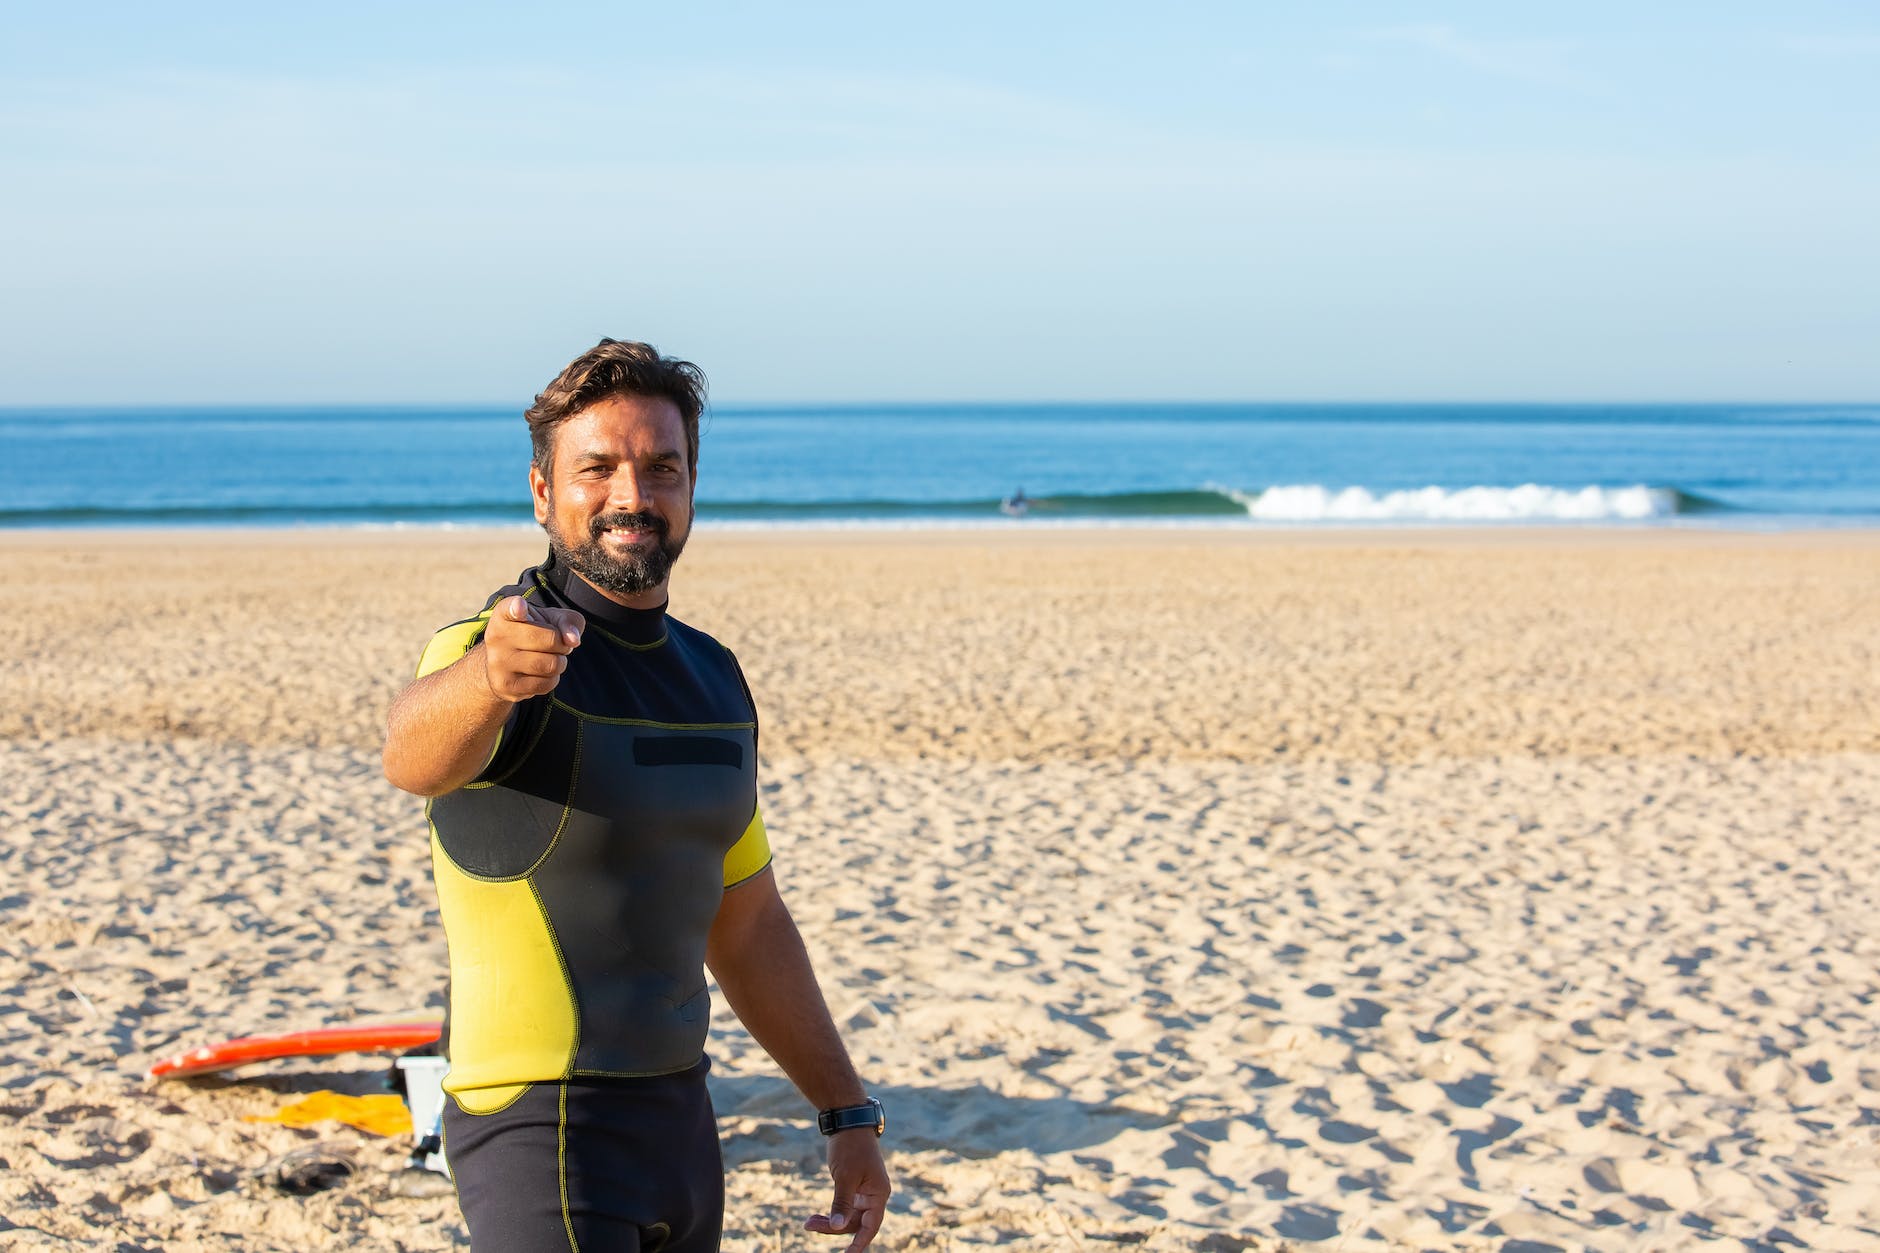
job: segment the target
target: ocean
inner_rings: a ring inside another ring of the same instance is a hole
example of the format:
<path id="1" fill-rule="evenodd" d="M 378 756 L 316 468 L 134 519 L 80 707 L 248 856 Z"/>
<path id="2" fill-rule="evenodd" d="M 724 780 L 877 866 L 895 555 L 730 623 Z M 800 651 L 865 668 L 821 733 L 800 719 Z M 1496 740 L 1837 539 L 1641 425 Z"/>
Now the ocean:
<path id="1" fill-rule="evenodd" d="M 706 416 L 697 487 L 699 522 L 707 526 L 1026 526 L 1136 524 L 1226 527 L 1551 525 L 1704 526 L 1762 529 L 1880 525 L 1880 405 L 975 405 L 725 407 Z M 71 408 L 0 408 L 0 526 L 11 528 L 421 526 L 529 523 L 526 432 L 517 408 Z"/>

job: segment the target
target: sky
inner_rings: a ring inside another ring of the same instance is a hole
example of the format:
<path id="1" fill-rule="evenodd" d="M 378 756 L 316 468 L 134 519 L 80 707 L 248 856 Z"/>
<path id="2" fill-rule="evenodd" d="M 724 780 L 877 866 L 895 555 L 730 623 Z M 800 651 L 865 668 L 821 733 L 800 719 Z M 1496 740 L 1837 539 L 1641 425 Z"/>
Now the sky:
<path id="1" fill-rule="evenodd" d="M 719 405 L 875 401 L 1880 401 L 1880 7 L 1865 3 L 1299 4 L 598 4 L 45 4 L 0 0 L 0 404 L 522 403 L 601 335 L 648 340 L 705 367 Z"/>

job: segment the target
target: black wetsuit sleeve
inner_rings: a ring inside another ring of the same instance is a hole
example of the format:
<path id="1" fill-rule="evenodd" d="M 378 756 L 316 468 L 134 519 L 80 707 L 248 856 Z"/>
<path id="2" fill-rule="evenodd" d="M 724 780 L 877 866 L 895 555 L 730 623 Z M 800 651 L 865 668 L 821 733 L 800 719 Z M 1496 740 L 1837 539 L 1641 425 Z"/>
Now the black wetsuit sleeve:
<path id="1" fill-rule="evenodd" d="M 514 705 L 506 720 L 491 758 L 471 782 L 488 782 L 514 769 L 526 754 L 526 747 L 538 737 L 549 710 L 547 697 L 532 697 Z M 446 668 L 465 657 L 483 638 L 492 609 L 505 593 L 491 597 L 490 606 L 477 616 L 451 624 L 436 632 L 422 654 L 416 671 L 418 678 Z"/>
<path id="2" fill-rule="evenodd" d="M 761 726 L 753 695 L 742 668 L 733 652 L 726 647 L 725 652 L 731 663 L 750 711 L 752 725 L 753 747 L 754 755 L 759 750 Z"/>
<path id="3" fill-rule="evenodd" d="M 489 761 L 473 782 L 497 782 L 526 760 L 528 749 L 539 739 L 552 705 L 547 696 L 534 696 L 517 703 L 512 709 Z"/>

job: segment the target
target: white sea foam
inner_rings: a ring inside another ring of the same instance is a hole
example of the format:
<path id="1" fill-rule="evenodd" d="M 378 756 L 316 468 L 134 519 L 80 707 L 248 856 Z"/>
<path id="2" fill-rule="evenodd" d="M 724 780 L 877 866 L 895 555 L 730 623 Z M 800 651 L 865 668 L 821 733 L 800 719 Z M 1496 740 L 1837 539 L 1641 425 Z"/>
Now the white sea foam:
<path id="1" fill-rule="evenodd" d="M 1382 522 L 1427 520 L 1476 522 L 1642 520 L 1676 515 L 1677 497 L 1674 491 L 1640 485 L 1614 488 L 1590 487 L 1571 489 L 1531 484 L 1514 487 L 1421 488 L 1376 494 L 1359 486 L 1334 491 L 1318 484 L 1276 486 L 1258 494 L 1234 493 L 1255 520 L 1300 522 L 1319 521 Z"/>

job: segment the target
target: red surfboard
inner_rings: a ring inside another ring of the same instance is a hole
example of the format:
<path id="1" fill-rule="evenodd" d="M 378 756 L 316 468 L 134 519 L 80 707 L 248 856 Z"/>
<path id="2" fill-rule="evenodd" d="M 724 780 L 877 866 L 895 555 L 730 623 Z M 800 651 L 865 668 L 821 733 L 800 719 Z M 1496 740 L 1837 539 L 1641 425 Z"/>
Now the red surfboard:
<path id="1" fill-rule="evenodd" d="M 399 1052 L 438 1041 L 442 1031 L 442 1021 L 423 1021 L 330 1028 L 276 1035 L 243 1037 L 158 1059 L 146 1072 L 146 1080 L 182 1077 L 225 1070 L 250 1063 L 283 1058 L 322 1056 L 352 1052 Z"/>

